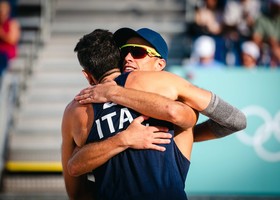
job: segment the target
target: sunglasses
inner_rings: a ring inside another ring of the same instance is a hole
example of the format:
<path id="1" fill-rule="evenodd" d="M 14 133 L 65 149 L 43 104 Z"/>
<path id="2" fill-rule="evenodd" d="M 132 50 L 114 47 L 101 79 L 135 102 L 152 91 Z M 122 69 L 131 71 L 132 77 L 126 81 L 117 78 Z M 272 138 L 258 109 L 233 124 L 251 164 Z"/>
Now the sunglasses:
<path id="1" fill-rule="evenodd" d="M 161 57 L 161 55 L 154 49 L 150 47 L 144 45 L 134 44 L 126 44 L 120 47 L 120 49 L 122 58 L 126 57 L 128 53 L 130 53 L 134 59 L 139 59 L 143 58 L 147 55 L 151 57 Z"/>

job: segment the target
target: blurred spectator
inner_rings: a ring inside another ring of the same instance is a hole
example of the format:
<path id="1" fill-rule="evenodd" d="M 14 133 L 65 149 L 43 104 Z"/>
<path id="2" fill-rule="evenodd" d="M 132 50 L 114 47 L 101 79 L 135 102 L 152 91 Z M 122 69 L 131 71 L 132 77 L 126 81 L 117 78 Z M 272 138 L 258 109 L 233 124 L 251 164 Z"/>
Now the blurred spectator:
<path id="1" fill-rule="evenodd" d="M 215 52 L 215 59 L 221 62 L 225 63 L 225 49 L 224 40 L 222 36 L 223 14 L 224 10 L 225 0 L 201 0 L 203 1 L 198 1 L 197 5 L 195 9 L 195 17 L 193 23 L 190 24 L 188 29 L 188 33 L 191 37 L 192 40 L 194 40 L 198 37 L 202 35 L 207 35 L 212 37 L 215 41 L 218 51 Z"/>
<path id="2" fill-rule="evenodd" d="M 263 13 L 256 21 L 254 28 L 253 35 L 253 39 L 256 44 L 260 47 L 262 53 L 261 64 L 273 67 L 278 66 L 279 68 L 280 64 L 280 0 L 269 0 L 269 4 L 268 11 Z M 267 46 L 264 44 L 268 44 L 270 46 L 267 48 L 263 48 Z M 270 57 L 270 60 L 265 58 Z"/>
<path id="3" fill-rule="evenodd" d="M 235 37 L 238 37 L 244 40 L 250 39 L 252 35 L 252 29 L 257 18 L 259 17 L 261 9 L 261 4 L 259 0 L 235 0 L 233 1 L 228 1 L 225 7 L 224 15 L 223 19 L 224 25 L 224 31 L 230 30 L 234 32 L 237 36 Z"/>
<path id="4" fill-rule="evenodd" d="M 242 64 L 242 60 L 240 56 L 241 54 L 241 46 L 242 42 L 251 39 L 252 33 L 252 29 L 256 19 L 260 16 L 261 5 L 259 0 L 231 0 L 226 3 L 224 11 L 223 22 L 223 34 L 225 39 L 226 57 L 226 63 L 231 66 L 234 65 L 239 66 Z"/>
<path id="5" fill-rule="evenodd" d="M 258 60 L 260 56 L 260 50 L 258 46 L 252 41 L 246 41 L 245 43 L 244 41 L 241 47 L 242 51 L 242 65 L 246 68 L 254 68 L 258 66 Z"/>
<path id="6" fill-rule="evenodd" d="M 220 68 L 224 67 L 224 64 L 214 59 L 216 48 L 215 40 L 209 36 L 199 36 L 195 41 L 193 47 L 193 51 L 190 60 L 190 62 L 184 67 L 189 68 L 207 68 L 211 69 L 216 68 Z"/>
<path id="7" fill-rule="evenodd" d="M 200 4 L 202 5 L 197 5 L 195 12 L 195 16 L 194 23 L 192 30 L 194 35 L 217 35 L 221 33 L 222 29 L 222 25 L 223 7 L 219 0 L 202 0 L 204 1 Z"/>
<path id="8" fill-rule="evenodd" d="M 17 46 L 20 36 L 20 27 L 18 21 L 10 17 L 10 6 L 9 1 L 3 0 L 1 0 L 0 3 L 0 60 L 1 58 L 0 63 L 1 64 L 0 69 L 0 77 L 3 72 L 8 66 L 10 60 L 16 57 L 17 53 Z"/>

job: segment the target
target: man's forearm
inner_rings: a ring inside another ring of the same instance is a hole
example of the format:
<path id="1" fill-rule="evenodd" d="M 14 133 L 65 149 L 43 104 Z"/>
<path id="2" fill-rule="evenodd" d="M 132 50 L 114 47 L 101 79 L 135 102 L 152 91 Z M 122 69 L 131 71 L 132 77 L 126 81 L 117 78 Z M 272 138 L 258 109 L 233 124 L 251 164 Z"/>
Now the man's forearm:
<path id="1" fill-rule="evenodd" d="M 77 199 L 81 200 L 85 200 L 92 199 L 91 196 L 91 192 L 87 186 L 87 182 L 86 175 L 81 175 L 83 176 L 75 177 L 71 177 L 71 179 L 68 178 L 63 181 L 65 181 L 67 194 L 69 198 L 69 200 L 77 200 Z M 71 180 L 72 178 L 73 180 Z M 74 182 L 72 181 L 74 180 Z M 91 189 L 92 191 L 92 188 Z"/>
<path id="2" fill-rule="evenodd" d="M 168 100 L 165 97 L 159 95 L 142 91 L 131 89 L 124 88 L 119 86 L 116 86 L 114 90 L 110 94 L 108 97 L 111 102 L 125 106 L 142 113 L 144 115 L 149 116 L 163 120 L 162 119 L 166 118 L 167 113 L 163 112 L 167 109 L 169 109 L 170 104 L 163 103 Z M 155 112 L 155 109 L 157 109 L 158 112 Z M 168 99 L 169 102 L 170 100 Z"/>
<path id="3" fill-rule="evenodd" d="M 195 126 L 193 130 L 194 138 L 194 142 L 199 142 L 215 139 L 217 139 L 217 137 L 209 127 L 207 121 L 205 121 L 196 125 Z"/>
<path id="4" fill-rule="evenodd" d="M 180 93 L 181 93 L 180 98 L 184 100 L 184 103 L 191 107 L 192 108 L 200 112 L 206 108 L 209 104 L 211 100 L 211 92 L 202 88 L 200 88 L 194 85 L 190 84 L 189 84 L 185 86 Z"/>
<path id="5" fill-rule="evenodd" d="M 168 121 L 174 124 L 183 128 L 187 128 L 191 127 L 195 124 L 193 116 L 194 112 L 192 108 L 191 108 L 185 104 L 154 93 L 146 92 L 133 89 L 124 88 L 119 86 L 115 86 L 115 88 L 108 93 L 108 100 L 113 102 L 130 108 L 144 115 L 152 117 L 158 119 Z"/>
<path id="6" fill-rule="evenodd" d="M 206 109 L 202 111 L 202 115 L 203 114 L 207 116 L 212 120 L 208 120 L 209 124 L 209 127 L 211 127 L 217 137 L 223 137 L 232 133 L 245 129 L 247 124 L 246 116 L 238 109 L 223 100 L 213 93 L 209 104 Z"/>
<path id="7" fill-rule="evenodd" d="M 79 176 L 83 174 L 87 173 L 95 169 L 103 164 L 109 160 L 109 159 L 128 148 L 121 140 L 121 138 L 119 134 L 115 136 L 114 136 L 102 141 L 88 144 L 79 149 L 74 152 L 70 160 L 69 158 L 68 165 L 68 171 L 70 175 L 75 176 Z"/>
<path id="8" fill-rule="evenodd" d="M 137 149 L 151 149 L 159 151 L 165 151 L 165 147 L 160 144 L 169 144 L 172 137 L 167 128 L 163 127 L 155 126 L 146 126 L 141 123 L 146 119 L 144 116 L 139 116 L 133 120 L 127 129 L 117 134 L 102 141 L 92 143 L 85 145 L 81 148 L 75 150 L 70 159 L 68 159 L 67 167 L 68 171 L 71 176 L 78 176 L 85 173 L 89 172 L 100 166 L 109 160 L 109 159 L 128 148 Z"/>

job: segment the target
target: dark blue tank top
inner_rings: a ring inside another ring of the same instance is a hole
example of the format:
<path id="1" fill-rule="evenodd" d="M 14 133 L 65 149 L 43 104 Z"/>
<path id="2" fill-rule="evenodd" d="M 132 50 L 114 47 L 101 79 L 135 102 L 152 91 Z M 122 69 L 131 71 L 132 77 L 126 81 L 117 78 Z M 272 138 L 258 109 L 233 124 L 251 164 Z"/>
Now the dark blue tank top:
<path id="1" fill-rule="evenodd" d="M 142 150 L 128 149 L 115 156 L 98 168 L 91 172 L 95 178 L 95 182 L 98 199 L 107 200 L 136 200 L 140 199 L 151 200 L 186 200 L 187 198 L 184 190 L 185 186 L 185 182 L 190 163 L 182 154 L 172 139 L 170 144 L 165 145 L 166 151 L 162 152 L 154 150 Z M 102 103 L 100 104 L 93 104 L 94 114 L 95 121 L 87 139 L 87 143 L 99 141 L 115 135 L 128 127 L 132 120 L 140 115 L 138 112 L 114 103 Z M 173 128 L 172 124 L 168 122 L 153 119 L 149 118 L 144 124 L 157 125 L 168 127 L 172 130 Z M 119 76 L 115 80 L 118 84 L 124 86 L 128 73 Z M 169 131 L 173 134 L 173 131 Z"/>

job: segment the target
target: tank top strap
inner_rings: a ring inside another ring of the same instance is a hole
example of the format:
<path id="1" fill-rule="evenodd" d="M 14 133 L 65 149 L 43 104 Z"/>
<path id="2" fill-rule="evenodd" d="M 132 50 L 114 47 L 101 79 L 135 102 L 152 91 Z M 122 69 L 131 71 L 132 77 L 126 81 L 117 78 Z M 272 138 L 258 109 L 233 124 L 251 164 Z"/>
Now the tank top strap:
<path id="1" fill-rule="evenodd" d="M 123 73 L 119 76 L 116 78 L 115 79 L 116 83 L 121 86 L 124 86 L 126 82 L 127 78 L 130 73 L 131 72 L 127 72 Z"/>

